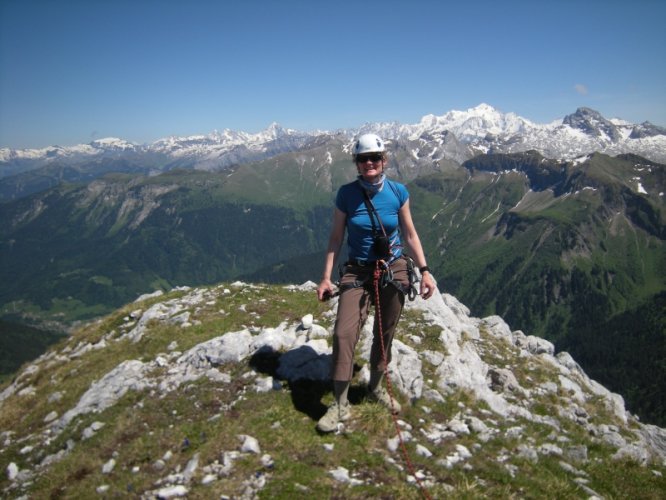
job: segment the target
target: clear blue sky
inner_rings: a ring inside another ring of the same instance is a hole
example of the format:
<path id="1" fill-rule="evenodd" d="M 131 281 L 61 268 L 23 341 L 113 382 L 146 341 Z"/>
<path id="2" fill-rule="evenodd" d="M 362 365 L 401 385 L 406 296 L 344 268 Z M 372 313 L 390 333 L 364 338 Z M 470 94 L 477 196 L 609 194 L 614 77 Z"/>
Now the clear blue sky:
<path id="1" fill-rule="evenodd" d="M 485 102 L 504 112 L 514 112 L 538 123 L 548 123 L 587 105 L 606 116 L 666 126 L 666 5 L 664 0 L 432 1 L 263 0 L 214 1 L 192 0 L 0 0 L 0 147 L 25 148 L 78 144 L 110 136 L 144 144 L 169 135 L 205 134 L 226 128 L 256 133 L 274 122 L 299 130 L 353 128 L 372 121 L 416 122 L 424 115 L 470 108 Z"/>

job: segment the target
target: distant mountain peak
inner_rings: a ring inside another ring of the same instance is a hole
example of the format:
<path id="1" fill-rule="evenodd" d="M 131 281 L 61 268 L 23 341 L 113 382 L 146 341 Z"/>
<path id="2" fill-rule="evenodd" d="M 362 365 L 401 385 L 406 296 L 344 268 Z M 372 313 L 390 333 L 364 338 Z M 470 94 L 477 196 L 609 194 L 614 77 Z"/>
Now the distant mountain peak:
<path id="1" fill-rule="evenodd" d="M 146 145 L 137 145 L 122 139 L 113 137 L 95 140 L 89 144 L 70 147 L 52 147 L 35 150 L 0 149 L 0 178 L 49 165 L 56 160 L 65 166 L 98 157 L 111 158 L 122 161 L 145 154 L 151 172 L 177 167 L 210 170 L 222 170 L 232 165 L 254 161 L 306 147 L 316 137 L 325 140 L 341 134 L 350 139 L 360 133 L 377 133 L 393 143 L 403 145 L 415 141 L 430 144 L 425 148 L 432 152 L 431 159 L 445 159 L 460 163 L 480 153 L 513 153 L 536 150 L 548 158 L 568 160 L 598 151 L 610 155 L 633 153 L 658 162 L 666 162 L 666 129 L 649 123 L 635 124 L 616 119 L 610 120 L 591 108 L 581 107 L 561 121 L 548 124 L 538 124 L 511 112 L 505 114 L 489 104 L 483 102 L 464 111 L 452 110 L 442 115 L 426 114 L 416 124 L 402 124 L 398 122 L 366 123 L 358 128 L 331 132 L 304 132 L 283 127 L 274 121 L 264 130 L 254 133 L 225 129 L 220 132 L 215 130 L 207 135 L 169 136 Z M 424 158 L 421 152 L 413 151 L 414 158 Z"/>
<path id="2" fill-rule="evenodd" d="M 566 116 L 563 120 L 563 124 L 567 125 L 575 129 L 581 130 L 587 134 L 607 139 L 614 142 L 619 140 L 623 137 L 617 126 L 602 116 L 598 111 L 585 107 L 581 107 L 574 113 Z"/>
<path id="3" fill-rule="evenodd" d="M 632 139 L 637 139 L 651 137 L 662 136 L 666 136 L 666 128 L 654 125 L 648 121 L 646 121 L 641 124 L 633 127 L 630 137 Z"/>
<path id="4" fill-rule="evenodd" d="M 89 143 L 89 145 L 95 148 L 100 149 L 116 149 L 114 150 L 123 149 L 135 149 L 137 145 L 120 138 L 108 137 L 94 140 Z"/>

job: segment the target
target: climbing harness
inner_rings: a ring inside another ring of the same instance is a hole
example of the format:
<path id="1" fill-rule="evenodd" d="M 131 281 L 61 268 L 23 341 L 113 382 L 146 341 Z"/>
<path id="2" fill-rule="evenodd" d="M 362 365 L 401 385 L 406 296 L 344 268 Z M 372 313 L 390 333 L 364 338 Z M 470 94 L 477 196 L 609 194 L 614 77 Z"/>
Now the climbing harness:
<path id="1" fill-rule="evenodd" d="M 350 289 L 363 287 L 371 291 L 372 288 L 374 275 L 369 271 L 378 265 L 385 271 L 380 278 L 380 287 L 383 288 L 390 285 L 395 287 L 411 301 L 414 301 L 419 292 L 416 285 L 420 281 L 416 271 L 413 259 L 404 253 L 400 258 L 406 259 L 408 279 L 408 285 L 404 285 L 402 282 L 394 280 L 393 273 L 389 263 L 382 260 L 373 262 L 357 261 L 349 261 L 339 268 L 340 278 L 334 284 L 338 287 L 338 291 L 334 294 L 330 295 L 329 298 L 339 295 Z M 367 269 L 367 272 L 358 274 L 364 275 L 363 279 L 357 279 L 351 283 L 342 283 L 342 278 L 349 266 Z"/>

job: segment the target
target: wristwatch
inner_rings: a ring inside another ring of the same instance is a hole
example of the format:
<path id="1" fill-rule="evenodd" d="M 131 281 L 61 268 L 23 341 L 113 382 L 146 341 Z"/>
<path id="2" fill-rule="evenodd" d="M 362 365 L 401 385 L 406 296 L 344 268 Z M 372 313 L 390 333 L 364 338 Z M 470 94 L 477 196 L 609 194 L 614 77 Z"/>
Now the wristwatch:
<path id="1" fill-rule="evenodd" d="M 430 270 L 428 266 L 426 265 L 427 266 L 420 267 L 419 270 L 422 275 L 425 271 L 430 272 Z"/>

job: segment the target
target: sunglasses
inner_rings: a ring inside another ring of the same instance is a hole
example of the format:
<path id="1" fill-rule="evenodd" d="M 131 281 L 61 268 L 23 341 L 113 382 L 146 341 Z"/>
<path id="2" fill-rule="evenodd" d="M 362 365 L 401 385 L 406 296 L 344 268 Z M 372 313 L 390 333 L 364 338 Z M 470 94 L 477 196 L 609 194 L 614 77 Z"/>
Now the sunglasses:
<path id="1" fill-rule="evenodd" d="M 376 153 L 374 154 L 360 155 L 356 157 L 356 163 L 366 163 L 368 160 L 374 163 L 383 160 L 383 155 Z"/>

